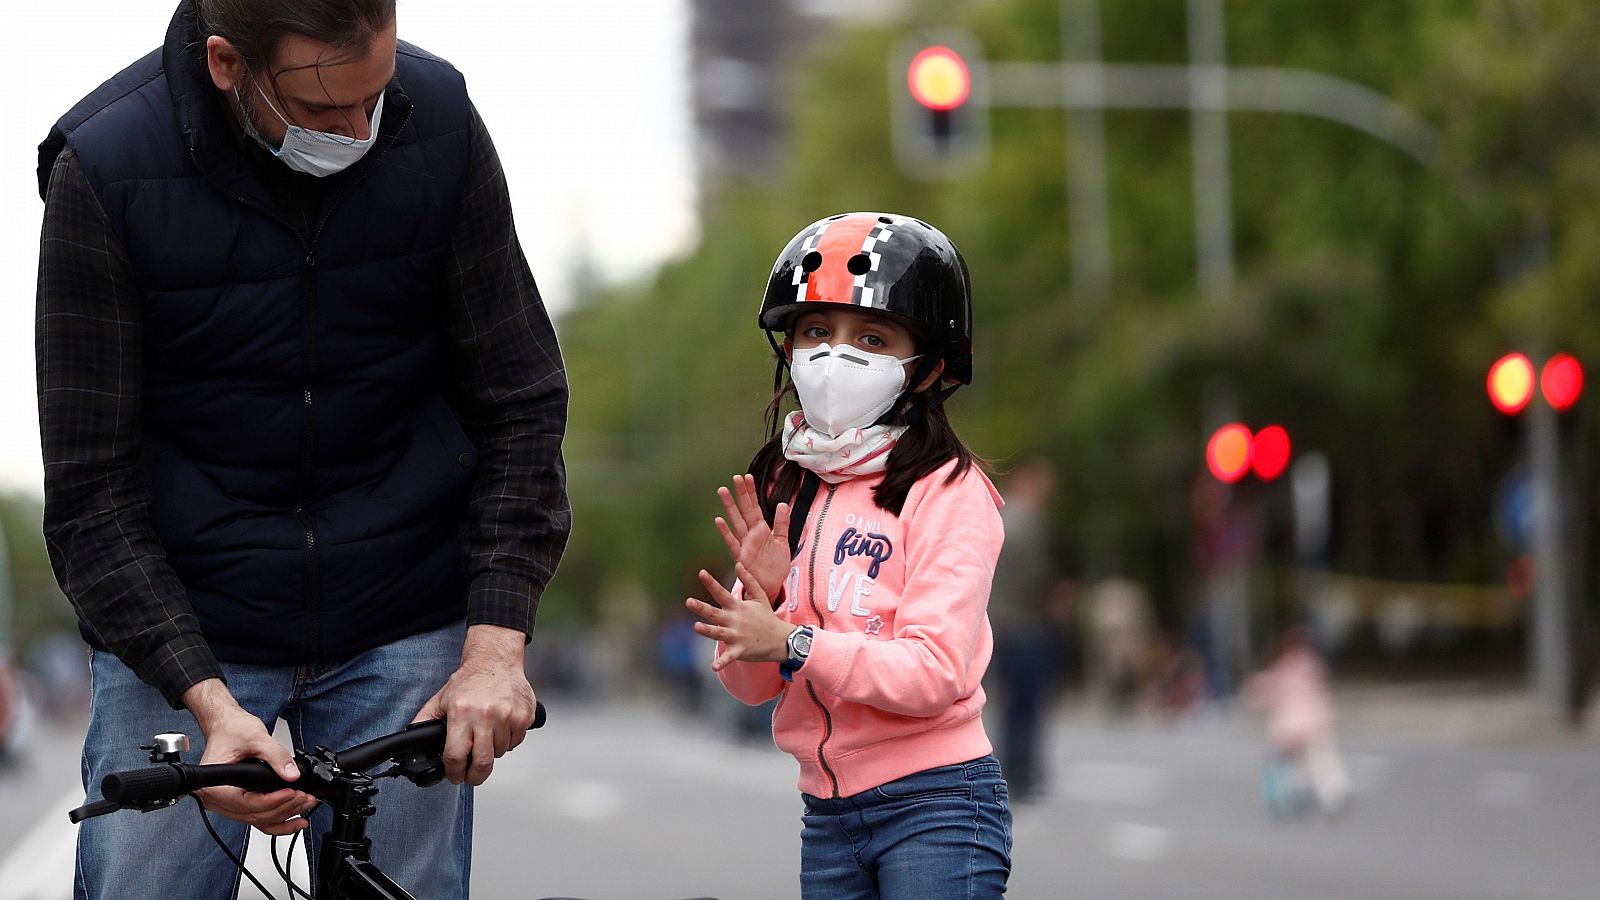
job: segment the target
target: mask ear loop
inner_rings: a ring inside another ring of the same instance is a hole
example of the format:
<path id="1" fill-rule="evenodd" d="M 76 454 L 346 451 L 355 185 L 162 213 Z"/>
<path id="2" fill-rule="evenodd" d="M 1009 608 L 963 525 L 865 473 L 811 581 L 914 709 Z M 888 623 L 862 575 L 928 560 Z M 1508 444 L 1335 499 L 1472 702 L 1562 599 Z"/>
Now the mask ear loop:
<path id="1" fill-rule="evenodd" d="M 912 390 L 929 376 L 941 360 L 939 356 L 925 353 L 918 362 L 908 382 L 908 387 L 901 400 L 906 404 L 903 414 L 908 426 L 918 424 L 925 418 L 925 414 L 939 408 L 961 385 L 958 381 L 947 388 L 931 387 L 928 392 L 929 398 L 926 404 L 921 405 L 911 402 Z M 898 401 L 876 424 L 888 424 L 893 418 L 897 409 L 902 404 Z"/>

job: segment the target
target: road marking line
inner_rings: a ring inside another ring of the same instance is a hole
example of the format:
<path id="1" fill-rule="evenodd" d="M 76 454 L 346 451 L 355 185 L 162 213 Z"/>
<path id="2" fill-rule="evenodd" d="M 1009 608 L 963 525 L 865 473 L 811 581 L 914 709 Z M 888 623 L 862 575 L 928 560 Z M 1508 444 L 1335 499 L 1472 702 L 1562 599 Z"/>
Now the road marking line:
<path id="1" fill-rule="evenodd" d="M 604 823 L 617 820 L 622 816 L 626 802 L 623 790 L 616 785 L 602 781 L 584 780 L 570 780 L 557 783 L 547 804 L 558 813 L 576 820 L 594 823 Z"/>
<path id="2" fill-rule="evenodd" d="M 1108 831 L 1105 853 L 1115 859 L 1137 862 L 1159 862 L 1170 854 L 1172 839 L 1172 829 L 1131 823 L 1119 823 Z"/>
<path id="3" fill-rule="evenodd" d="M 1105 762 L 1101 763 L 1078 763 L 1067 767 L 1060 780 L 1060 788 L 1053 792 L 1070 799 L 1086 802 L 1151 804 L 1159 800 L 1166 793 L 1169 777 L 1164 767 Z"/>
<path id="4" fill-rule="evenodd" d="M 1499 809 L 1525 808 L 1532 804 L 1536 788 L 1537 777 L 1527 772 L 1492 770 L 1480 774 L 1476 785 L 1475 794 L 1476 803 L 1481 806 Z"/>
<path id="5" fill-rule="evenodd" d="M 38 824 L 15 847 L 9 855 L 0 860 L 0 900 L 65 900 L 71 896 L 75 865 L 75 847 L 77 827 L 68 820 L 65 811 L 81 804 L 83 800 L 82 788 L 74 787 L 59 799 L 47 807 Z"/>

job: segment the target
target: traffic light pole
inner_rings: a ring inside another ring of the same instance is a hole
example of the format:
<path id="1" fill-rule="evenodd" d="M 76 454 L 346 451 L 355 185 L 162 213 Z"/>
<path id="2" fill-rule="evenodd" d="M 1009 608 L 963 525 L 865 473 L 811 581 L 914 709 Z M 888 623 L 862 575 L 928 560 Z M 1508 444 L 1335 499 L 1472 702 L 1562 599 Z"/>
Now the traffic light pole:
<path id="1" fill-rule="evenodd" d="M 1109 293 L 1111 276 L 1104 114 L 1108 109 L 1164 109 L 1189 111 L 1194 119 L 1194 178 L 1198 280 L 1201 294 L 1220 303 L 1233 291 L 1231 187 L 1227 114 L 1236 111 L 1300 114 L 1327 119 L 1364 131 L 1431 167 L 1438 153 L 1438 133 L 1413 112 L 1366 86 L 1318 72 L 1290 68 L 1228 65 L 1225 60 L 1224 20 L 1221 0 L 1188 0 L 1190 64 L 1107 64 L 1100 59 L 1099 0 L 1061 0 L 1062 62 L 986 62 L 989 108 L 1058 108 L 1067 112 L 1068 207 L 1073 283 L 1097 303 Z"/>
<path id="2" fill-rule="evenodd" d="M 1188 0 L 1189 88 L 1193 138 L 1193 191 L 1198 291 L 1203 298 L 1215 305 L 1224 304 L 1234 291 L 1233 231 L 1231 193 L 1230 143 L 1228 129 L 1228 73 L 1225 54 L 1225 30 L 1221 0 Z"/>
<path id="3" fill-rule="evenodd" d="M 1571 609 L 1565 509 L 1569 506 L 1563 486 L 1558 414 L 1545 403 L 1532 403 L 1529 412 L 1530 471 L 1533 483 L 1533 548 L 1535 579 L 1534 606 L 1528 634 L 1532 681 L 1535 692 L 1557 710 L 1567 707 L 1572 659 L 1568 624 Z"/>
<path id="4" fill-rule="evenodd" d="M 1062 58 L 1070 64 L 1086 66 L 1087 77 L 1079 89 L 1098 100 L 1091 104 L 1065 108 L 1066 189 L 1071 278 L 1075 295 L 1098 305 L 1108 297 L 1111 283 L 1111 262 L 1109 228 L 1109 201 L 1103 84 L 1098 80 L 1102 61 L 1099 0 L 1061 0 L 1060 11 Z M 1058 77 L 1069 78 L 1071 70 L 1063 65 Z M 1062 94 L 1072 93 L 1074 85 L 1062 84 Z"/>

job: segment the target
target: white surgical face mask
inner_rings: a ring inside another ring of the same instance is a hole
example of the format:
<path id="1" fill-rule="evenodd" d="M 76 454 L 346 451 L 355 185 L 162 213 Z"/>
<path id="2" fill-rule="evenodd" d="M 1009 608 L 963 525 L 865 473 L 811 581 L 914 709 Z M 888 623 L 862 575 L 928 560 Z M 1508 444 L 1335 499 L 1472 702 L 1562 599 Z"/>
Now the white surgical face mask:
<path id="1" fill-rule="evenodd" d="M 793 350 L 790 369 L 807 424 L 833 438 L 851 429 L 870 425 L 891 408 L 906 386 L 905 364 L 918 358 L 897 359 L 891 355 L 870 353 L 851 346 L 832 347 L 824 342 L 814 347 Z"/>
<path id="2" fill-rule="evenodd" d="M 256 88 L 275 115 L 283 121 L 287 129 L 280 146 L 274 148 L 251 128 L 247 128 L 258 141 L 291 169 L 314 176 L 323 177 L 342 171 L 361 159 L 373 145 L 378 133 L 384 98 L 380 95 L 371 117 L 368 137 L 364 140 L 330 133 L 310 130 L 290 123 L 276 108 L 257 83 Z"/>

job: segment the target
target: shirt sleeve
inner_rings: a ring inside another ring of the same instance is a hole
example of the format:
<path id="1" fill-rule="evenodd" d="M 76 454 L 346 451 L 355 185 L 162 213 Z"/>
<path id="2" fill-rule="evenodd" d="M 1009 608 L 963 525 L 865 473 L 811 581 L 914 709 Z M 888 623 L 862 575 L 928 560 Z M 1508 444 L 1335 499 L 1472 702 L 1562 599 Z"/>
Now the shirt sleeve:
<path id="1" fill-rule="evenodd" d="M 204 638 L 184 588 L 169 563 L 149 516 L 151 488 L 142 462 L 141 415 L 142 361 L 139 294 L 129 261 L 71 148 L 56 157 L 48 185 L 41 240 L 36 299 L 36 370 L 45 481 L 44 535 L 57 581 L 91 634 L 177 709 L 183 692 L 197 682 L 223 674 Z"/>
<path id="2" fill-rule="evenodd" d="M 506 178 L 488 132 L 475 108 L 471 113 L 469 174 L 452 239 L 447 278 L 449 328 L 457 412 L 479 455 L 463 535 L 470 576 L 468 624 L 495 624 L 531 633 L 538 602 L 564 551 L 572 523 L 561 447 L 567 418 L 568 386 L 556 335 L 515 232 Z"/>

